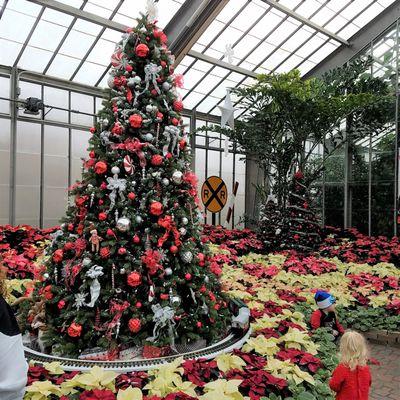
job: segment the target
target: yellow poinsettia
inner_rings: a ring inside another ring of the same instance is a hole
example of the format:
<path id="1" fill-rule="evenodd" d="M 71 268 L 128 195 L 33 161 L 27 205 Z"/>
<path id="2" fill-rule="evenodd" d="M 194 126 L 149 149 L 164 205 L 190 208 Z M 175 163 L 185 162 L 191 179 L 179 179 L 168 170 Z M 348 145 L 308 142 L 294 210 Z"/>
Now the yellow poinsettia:
<path id="1" fill-rule="evenodd" d="M 143 389 L 148 390 L 150 395 L 155 395 L 161 397 L 163 397 L 171 393 L 182 392 L 194 397 L 198 395 L 195 393 L 196 385 L 189 381 L 183 381 L 180 375 L 174 373 L 167 376 L 158 376 L 153 380 L 150 381 Z"/>
<path id="2" fill-rule="evenodd" d="M 160 376 L 169 379 L 173 376 L 176 375 L 180 375 L 184 372 L 184 368 L 181 365 L 183 361 L 183 357 L 180 357 L 169 363 L 164 364 L 160 368 L 151 370 L 148 372 L 149 376 Z"/>
<path id="3" fill-rule="evenodd" d="M 387 292 L 383 292 L 378 295 L 369 297 L 370 302 L 369 303 L 373 308 L 382 307 L 387 305 L 389 301 L 388 298 L 388 294 Z"/>
<path id="4" fill-rule="evenodd" d="M 49 374 L 54 375 L 60 375 L 64 373 L 65 372 L 63 368 L 61 366 L 59 362 L 53 362 L 49 363 L 44 363 L 43 365 L 49 373 Z"/>
<path id="5" fill-rule="evenodd" d="M 307 372 L 300 369 L 297 365 L 292 363 L 288 360 L 283 361 L 276 359 L 272 358 L 268 358 L 267 365 L 263 368 L 273 375 L 288 380 L 293 380 L 297 386 L 298 385 L 305 381 L 313 385 L 315 384 L 314 378 Z"/>
<path id="6" fill-rule="evenodd" d="M 128 387 L 127 389 L 123 390 L 119 390 L 118 394 L 117 395 L 117 400 L 142 400 L 143 396 L 142 391 L 138 388 Z"/>
<path id="7" fill-rule="evenodd" d="M 252 300 L 247 302 L 247 306 L 252 310 L 253 309 L 258 310 L 262 310 L 264 307 L 263 303 L 259 303 L 261 302 L 254 300 Z"/>
<path id="8" fill-rule="evenodd" d="M 277 353 L 280 349 L 278 345 L 278 339 L 274 338 L 266 338 L 262 335 L 259 335 L 255 338 L 250 338 L 247 342 L 242 349 L 245 352 L 249 352 L 254 351 L 261 355 L 267 356 L 267 355 L 271 356 Z"/>
<path id="9" fill-rule="evenodd" d="M 49 381 L 36 381 L 26 388 L 26 392 L 25 399 L 34 400 L 45 400 L 49 398 L 49 396 L 53 394 L 59 396 L 66 394 L 60 388 L 60 387 L 54 384 Z"/>
<path id="10" fill-rule="evenodd" d="M 238 290 L 228 290 L 227 293 L 229 297 L 236 298 L 243 300 L 249 300 L 253 299 L 253 296 L 247 292 Z"/>
<path id="11" fill-rule="evenodd" d="M 301 331 L 297 329 L 293 328 L 289 328 L 288 332 L 284 335 L 277 339 L 279 343 L 284 343 L 285 348 L 292 348 L 300 350 L 304 350 L 314 355 L 317 354 L 317 349 L 318 351 L 319 346 L 314 343 L 306 331 Z"/>
<path id="12" fill-rule="evenodd" d="M 229 354 L 221 354 L 214 359 L 217 363 L 219 370 L 226 372 L 232 369 L 237 369 L 242 370 L 242 367 L 246 365 L 245 361 L 243 360 L 239 357 L 235 355 Z"/>
<path id="13" fill-rule="evenodd" d="M 114 381 L 117 375 L 119 374 L 112 371 L 108 371 L 101 368 L 96 365 L 87 372 L 77 375 L 70 381 L 73 386 L 71 387 L 77 386 L 88 390 L 96 388 L 104 388 L 108 389 L 113 390 L 115 389 L 114 385 Z"/>
<path id="14" fill-rule="evenodd" d="M 244 400 L 244 398 L 239 391 L 239 386 L 242 381 L 240 380 L 230 380 L 218 379 L 218 380 L 208 383 L 204 386 L 205 395 L 199 397 L 199 399 L 204 400 Z"/>
<path id="15" fill-rule="evenodd" d="M 257 319 L 251 324 L 252 330 L 256 332 L 263 329 L 268 328 L 275 328 L 279 325 L 279 321 L 281 321 L 281 319 L 277 317 L 271 317 L 267 315 L 264 315 L 264 316 Z"/>

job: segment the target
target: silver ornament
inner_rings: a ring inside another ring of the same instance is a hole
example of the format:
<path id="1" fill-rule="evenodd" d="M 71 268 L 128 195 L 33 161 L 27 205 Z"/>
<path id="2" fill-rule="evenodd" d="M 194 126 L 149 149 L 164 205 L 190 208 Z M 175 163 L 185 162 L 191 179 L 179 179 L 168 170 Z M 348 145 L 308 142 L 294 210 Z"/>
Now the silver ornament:
<path id="1" fill-rule="evenodd" d="M 165 91 L 169 91 L 171 87 L 170 83 L 168 82 L 164 82 L 162 85 L 163 90 Z"/>
<path id="2" fill-rule="evenodd" d="M 165 269 L 165 274 L 168 276 L 172 275 L 173 272 L 171 268 L 170 269 L 169 267 Z"/>
<path id="3" fill-rule="evenodd" d="M 126 273 L 126 272 L 125 268 L 120 268 L 120 274 L 122 274 L 122 275 Z"/>
<path id="4" fill-rule="evenodd" d="M 209 279 L 210 281 L 209 276 L 205 276 L 204 278 L 204 282 L 207 283 L 209 283 Z"/>
<path id="5" fill-rule="evenodd" d="M 184 263 L 191 263 L 192 259 L 193 261 L 193 256 L 192 252 L 188 251 L 184 251 L 186 252 L 181 253 L 181 258 Z"/>
<path id="6" fill-rule="evenodd" d="M 158 110 L 157 106 L 153 106 L 153 111 L 154 113 L 158 112 Z"/>
<path id="7" fill-rule="evenodd" d="M 43 278 L 46 280 L 50 278 L 48 277 L 50 277 L 48 273 L 44 273 L 43 276 Z"/>
<path id="8" fill-rule="evenodd" d="M 131 223 L 130 219 L 129 219 L 126 217 L 122 217 L 118 219 L 116 223 L 117 229 L 122 232 L 125 232 L 129 230 Z"/>
<path id="9" fill-rule="evenodd" d="M 107 84 L 111 89 L 114 88 L 114 77 L 115 76 L 111 75 L 108 77 Z"/>
<path id="10" fill-rule="evenodd" d="M 167 178 L 163 178 L 162 181 L 162 185 L 167 186 L 168 186 L 170 182 L 169 181 Z"/>
<path id="11" fill-rule="evenodd" d="M 148 142 L 151 142 L 154 138 L 153 134 L 151 133 L 147 133 L 144 135 L 144 139 Z"/>
<path id="12" fill-rule="evenodd" d="M 171 305 L 176 307 L 180 305 L 181 303 L 181 297 L 177 295 L 170 297 L 170 303 Z"/>
<path id="13" fill-rule="evenodd" d="M 92 184 L 88 184 L 87 187 L 88 189 L 92 189 L 93 187 L 93 185 Z"/>
<path id="14" fill-rule="evenodd" d="M 113 166 L 111 170 L 112 174 L 117 175 L 120 173 L 120 168 L 116 166 Z"/>
<path id="15" fill-rule="evenodd" d="M 182 183 L 183 173 L 180 171 L 174 171 L 172 175 L 172 179 L 175 184 L 180 184 Z"/>
<path id="16" fill-rule="evenodd" d="M 91 259 L 86 257 L 86 258 L 83 259 L 82 264 L 83 266 L 87 266 L 91 264 Z"/>
<path id="17" fill-rule="evenodd" d="M 109 123 L 109 121 L 106 117 L 105 119 L 103 119 L 101 123 L 103 128 L 104 128 L 108 127 Z"/>
<path id="18" fill-rule="evenodd" d="M 184 217 L 182 219 L 182 223 L 183 225 L 187 225 L 189 221 L 188 218 Z"/>
<path id="19" fill-rule="evenodd" d="M 153 106 L 149 104 L 149 105 L 146 106 L 146 112 L 151 113 L 153 112 Z"/>
<path id="20" fill-rule="evenodd" d="M 186 228 L 182 227 L 179 229 L 179 231 L 182 236 L 186 235 L 187 231 Z"/>
<path id="21" fill-rule="evenodd" d="M 67 226 L 66 223 L 62 223 L 60 226 L 61 229 L 64 230 L 65 230 Z"/>
<path id="22" fill-rule="evenodd" d="M 142 217 L 138 215 L 138 216 L 135 217 L 136 224 L 137 223 L 139 224 L 143 222 L 143 218 Z"/>
<path id="23" fill-rule="evenodd" d="M 122 292 L 122 289 L 120 288 L 116 288 L 115 291 L 118 295 L 119 294 Z"/>

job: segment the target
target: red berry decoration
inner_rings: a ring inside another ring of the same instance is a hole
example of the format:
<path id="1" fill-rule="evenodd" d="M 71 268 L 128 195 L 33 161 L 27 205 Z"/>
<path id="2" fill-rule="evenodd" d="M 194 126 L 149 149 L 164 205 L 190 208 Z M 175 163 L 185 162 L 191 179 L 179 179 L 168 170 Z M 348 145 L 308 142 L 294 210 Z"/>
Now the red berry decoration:
<path id="1" fill-rule="evenodd" d="M 105 173 L 107 170 L 107 163 L 103 161 L 98 161 L 95 165 L 94 170 L 95 168 L 95 173 L 100 175 Z"/>
<path id="2" fill-rule="evenodd" d="M 165 61 L 161 61 L 160 64 L 162 67 L 162 68 L 166 68 L 167 64 Z"/>
<path id="3" fill-rule="evenodd" d="M 152 89 L 151 92 L 152 96 L 154 97 L 158 96 L 158 93 L 156 89 Z"/>
<path id="4" fill-rule="evenodd" d="M 163 113 L 159 112 L 157 112 L 156 117 L 158 120 L 162 121 L 164 117 Z"/>
<path id="5" fill-rule="evenodd" d="M 176 254 L 178 251 L 179 250 L 177 246 L 176 245 L 172 245 L 170 248 L 170 252 L 174 254 Z"/>
<path id="6" fill-rule="evenodd" d="M 142 125 L 143 120 L 141 115 L 138 114 L 134 114 L 129 117 L 129 122 L 132 128 L 140 128 Z"/>
<path id="7" fill-rule="evenodd" d="M 113 230 L 109 228 L 108 228 L 106 232 L 107 236 L 111 237 L 115 237 L 115 234 Z"/>
<path id="8" fill-rule="evenodd" d="M 89 157 L 93 159 L 94 157 L 95 159 L 96 155 L 94 151 L 93 150 L 89 152 Z"/>
<path id="9" fill-rule="evenodd" d="M 105 221 L 107 218 L 107 214 L 104 212 L 102 212 L 98 214 L 98 217 L 100 221 Z"/>
<path id="10" fill-rule="evenodd" d="M 133 240 L 133 243 L 138 244 L 140 243 L 140 237 L 137 235 L 135 235 L 132 240 Z"/>
<path id="11" fill-rule="evenodd" d="M 149 47 L 145 44 L 141 43 L 136 47 L 135 52 L 138 57 L 145 58 L 149 53 Z"/>
<path id="12" fill-rule="evenodd" d="M 69 225 L 68 223 L 68 231 L 72 232 L 74 229 L 74 224 L 70 223 Z"/>
<path id="13" fill-rule="evenodd" d="M 135 304 L 136 308 L 141 308 L 142 307 L 142 303 L 140 302 L 138 302 Z"/>
<path id="14" fill-rule="evenodd" d="M 157 202 L 153 202 L 150 206 L 150 212 L 152 215 L 159 216 L 163 213 L 163 205 L 159 202 L 155 201 Z"/>
<path id="15" fill-rule="evenodd" d="M 115 123 L 111 131 L 114 135 L 118 135 L 117 136 L 122 134 L 123 132 L 123 127 L 120 123 L 116 122 L 118 123 Z"/>
<path id="16" fill-rule="evenodd" d="M 172 118 L 171 123 L 172 121 L 172 124 L 176 126 L 179 125 L 179 120 L 176 118 Z"/>
<path id="17" fill-rule="evenodd" d="M 136 194 L 132 192 L 131 191 L 128 195 L 128 198 L 133 201 L 136 197 Z"/>
<path id="18" fill-rule="evenodd" d="M 107 189 L 107 183 L 106 182 L 102 182 L 100 186 L 100 189 L 104 190 Z"/>
<path id="19" fill-rule="evenodd" d="M 63 259 L 64 253 L 63 255 L 63 251 L 62 249 L 58 249 L 53 253 L 53 257 L 52 258 L 54 262 L 58 263 L 62 261 Z"/>
<path id="20" fill-rule="evenodd" d="M 181 139 L 179 143 L 179 146 L 182 151 L 185 147 L 186 147 L 187 143 L 185 139 Z"/>
<path id="21" fill-rule="evenodd" d="M 96 128 L 95 127 L 91 127 L 90 130 L 90 131 L 92 134 L 96 132 Z"/>
<path id="22" fill-rule="evenodd" d="M 163 300 L 168 300 L 169 296 L 168 294 L 160 294 L 160 299 Z"/>
<path id="23" fill-rule="evenodd" d="M 127 251 L 126 248 L 122 247 L 118 249 L 118 253 L 119 255 L 123 255 L 126 254 Z"/>
<path id="24" fill-rule="evenodd" d="M 155 154 L 157 155 L 153 155 L 151 159 L 151 164 L 154 166 L 159 166 L 161 165 L 163 161 L 163 157 L 161 155 Z"/>
<path id="25" fill-rule="evenodd" d="M 202 322 L 198 321 L 196 324 L 197 327 L 200 328 L 202 327 Z"/>
<path id="26" fill-rule="evenodd" d="M 127 277 L 127 281 L 128 285 L 132 287 L 136 287 L 140 285 L 141 283 L 141 275 L 137 272 L 131 272 Z"/>
<path id="27" fill-rule="evenodd" d="M 133 333 L 136 333 L 140 331 L 141 327 L 141 323 L 140 319 L 136 318 L 133 318 L 129 320 L 128 325 L 129 330 Z"/>
<path id="28" fill-rule="evenodd" d="M 57 306 L 59 309 L 60 310 L 64 308 L 66 304 L 66 302 L 64 300 L 60 300 L 57 304 Z"/>
<path id="29" fill-rule="evenodd" d="M 183 110 L 184 106 L 183 107 L 183 102 L 179 100 L 175 100 L 173 103 L 173 107 L 175 111 L 180 112 Z"/>
<path id="30" fill-rule="evenodd" d="M 100 250 L 100 257 L 104 259 L 105 259 L 109 258 L 110 254 L 110 249 L 107 247 L 102 247 Z"/>
<path id="31" fill-rule="evenodd" d="M 185 275 L 185 279 L 189 281 L 190 280 L 192 279 L 192 275 L 190 273 L 186 273 Z"/>
<path id="32" fill-rule="evenodd" d="M 101 199 L 99 199 L 98 202 L 99 205 L 103 205 L 104 201 Z"/>
<path id="33" fill-rule="evenodd" d="M 132 66 L 128 64 L 129 65 L 126 65 L 125 69 L 127 72 L 131 72 L 133 69 L 133 67 Z"/>

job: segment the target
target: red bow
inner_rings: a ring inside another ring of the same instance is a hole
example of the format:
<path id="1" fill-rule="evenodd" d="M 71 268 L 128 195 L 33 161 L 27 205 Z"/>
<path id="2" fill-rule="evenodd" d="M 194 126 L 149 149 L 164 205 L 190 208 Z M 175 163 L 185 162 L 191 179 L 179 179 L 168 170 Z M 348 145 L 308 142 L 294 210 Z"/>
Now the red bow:
<path id="1" fill-rule="evenodd" d="M 107 330 L 105 335 L 110 341 L 113 328 L 115 327 L 121 318 L 123 313 L 129 306 L 129 302 L 125 301 L 121 303 L 120 303 L 116 301 L 110 301 L 110 313 L 115 315 L 114 316 L 112 320 L 109 324 L 108 323 Z"/>
<path id="2" fill-rule="evenodd" d="M 174 237 L 176 247 L 181 245 L 180 236 L 180 234 L 176 227 L 175 222 L 173 221 L 171 216 L 167 215 L 167 216 L 159 218 L 158 223 L 161 227 L 165 228 L 166 230 L 165 234 L 160 238 L 158 240 L 158 247 L 162 247 L 165 242 L 167 241 L 171 231 Z"/>
<path id="3" fill-rule="evenodd" d="M 136 138 L 130 139 L 129 137 L 124 143 L 116 144 L 111 147 L 114 149 L 123 149 L 135 154 L 138 156 L 140 165 L 143 169 L 146 165 L 146 160 L 145 155 L 143 151 L 143 148 L 147 146 L 147 143 L 142 143 Z"/>

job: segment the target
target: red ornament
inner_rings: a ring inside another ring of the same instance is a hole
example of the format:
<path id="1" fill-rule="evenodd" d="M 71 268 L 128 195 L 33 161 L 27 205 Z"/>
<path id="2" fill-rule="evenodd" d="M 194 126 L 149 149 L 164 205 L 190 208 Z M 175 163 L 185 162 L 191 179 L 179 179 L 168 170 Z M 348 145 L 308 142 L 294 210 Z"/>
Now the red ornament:
<path id="1" fill-rule="evenodd" d="M 53 294 L 51 290 L 51 285 L 47 285 L 43 290 L 43 294 L 46 299 L 47 300 L 51 300 L 53 298 Z"/>
<path id="2" fill-rule="evenodd" d="M 179 143 L 179 146 L 182 151 L 185 147 L 186 147 L 187 143 L 185 139 L 181 139 Z"/>
<path id="3" fill-rule="evenodd" d="M 140 243 L 140 237 L 137 235 L 136 234 L 133 238 L 133 243 L 138 244 Z"/>
<path id="4" fill-rule="evenodd" d="M 127 251 L 126 248 L 122 247 L 118 249 L 118 253 L 119 255 L 123 255 L 126 254 Z"/>
<path id="5" fill-rule="evenodd" d="M 128 325 L 129 330 L 133 333 L 136 333 L 140 331 L 141 327 L 141 323 L 140 319 L 134 318 L 133 318 L 129 320 Z"/>
<path id="6" fill-rule="evenodd" d="M 82 331 L 82 327 L 80 324 L 73 322 L 69 327 L 67 331 L 67 332 L 70 337 L 77 337 L 81 336 Z"/>
<path id="7" fill-rule="evenodd" d="M 74 249 L 75 248 L 75 244 L 72 242 L 67 242 L 66 244 L 65 242 L 64 249 L 65 251 L 69 251 Z"/>
<path id="8" fill-rule="evenodd" d="M 168 152 L 165 157 L 168 159 L 171 159 L 173 157 L 172 153 Z"/>
<path id="9" fill-rule="evenodd" d="M 169 295 L 167 294 L 160 294 L 160 299 L 163 300 L 168 300 L 169 299 Z"/>
<path id="10" fill-rule="evenodd" d="M 63 259 L 64 253 L 63 255 L 63 250 L 61 249 L 57 249 L 54 253 L 52 258 L 54 262 L 58 263 L 62 261 Z"/>
<path id="11" fill-rule="evenodd" d="M 102 212 L 98 214 L 98 217 L 100 221 L 105 221 L 107 218 L 107 214 L 104 212 Z"/>
<path id="12" fill-rule="evenodd" d="M 143 120 L 140 114 L 134 114 L 129 117 L 129 122 L 131 126 L 131 127 L 136 128 L 140 128 L 142 125 Z"/>
<path id="13" fill-rule="evenodd" d="M 95 168 L 95 173 L 101 175 L 99 174 L 104 174 L 107 170 L 107 163 L 103 161 L 98 161 L 95 165 L 94 170 Z"/>
<path id="14" fill-rule="evenodd" d="M 142 303 L 140 302 L 138 302 L 135 304 L 136 308 L 141 308 L 142 307 Z"/>
<path id="15" fill-rule="evenodd" d="M 202 322 L 198 321 L 196 324 L 197 327 L 200 328 L 202 327 Z"/>
<path id="16" fill-rule="evenodd" d="M 101 199 L 99 199 L 98 202 L 99 205 L 103 205 L 104 201 Z"/>
<path id="17" fill-rule="evenodd" d="M 145 44 L 141 43 L 136 47 L 135 52 L 138 57 L 145 58 L 149 53 L 149 47 Z"/>
<path id="18" fill-rule="evenodd" d="M 150 206 L 150 212 L 152 215 L 159 216 L 163 213 L 163 205 L 159 202 L 155 201 L 157 202 L 153 202 Z"/>
<path id="19" fill-rule="evenodd" d="M 86 201 L 87 200 L 87 196 L 79 196 L 75 199 L 75 203 L 78 207 L 82 207 Z"/>
<path id="20" fill-rule="evenodd" d="M 104 259 L 105 259 L 109 258 L 110 254 L 110 251 L 108 247 L 102 247 L 100 250 L 100 257 Z"/>
<path id="21" fill-rule="evenodd" d="M 136 194 L 132 192 L 131 191 L 128 195 L 128 198 L 133 201 L 136 197 Z"/>
<path id="22" fill-rule="evenodd" d="M 175 100 L 173 103 L 173 107 L 175 111 L 180 112 L 183 110 L 184 106 L 183 107 L 183 102 L 179 100 Z"/>
<path id="23" fill-rule="evenodd" d="M 161 30 L 156 30 L 158 29 L 154 30 L 153 34 L 156 39 L 159 39 L 162 44 L 165 44 L 167 41 L 167 37 L 165 33 Z"/>
<path id="24" fill-rule="evenodd" d="M 111 131 L 114 135 L 121 135 L 123 132 L 123 126 L 118 122 L 116 123 L 115 123 Z"/>
<path id="25" fill-rule="evenodd" d="M 189 281 L 190 280 L 192 279 L 192 275 L 190 273 L 186 273 L 185 275 L 185 279 Z"/>
<path id="26" fill-rule="evenodd" d="M 220 304 L 215 304 L 213 308 L 218 311 L 220 308 Z"/>
<path id="27" fill-rule="evenodd" d="M 127 82 L 127 81 L 126 77 L 122 75 L 123 76 L 115 76 L 113 81 L 115 86 L 118 87 L 125 86 Z"/>
<path id="28" fill-rule="evenodd" d="M 298 180 L 302 180 L 304 177 L 304 173 L 303 175 L 302 171 L 298 170 L 300 171 L 298 171 L 294 174 L 294 178 Z"/>
<path id="29" fill-rule="evenodd" d="M 200 288 L 200 292 L 202 293 L 205 293 L 207 290 L 205 286 L 204 285 Z"/>
<path id="30" fill-rule="evenodd" d="M 110 237 L 114 237 L 116 236 L 113 230 L 109 228 L 108 228 L 106 232 L 106 235 Z"/>
<path id="31" fill-rule="evenodd" d="M 153 155 L 151 159 L 151 164 L 155 166 L 159 166 L 161 165 L 163 161 L 163 157 L 161 155 L 155 154 L 157 155 Z"/>
<path id="32" fill-rule="evenodd" d="M 163 113 L 159 112 L 157 112 L 156 117 L 158 120 L 162 121 L 164 117 Z"/>
<path id="33" fill-rule="evenodd" d="M 89 152 L 89 157 L 91 158 L 95 158 L 96 156 L 95 152 L 93 151 L 95 150 L 93 150 Z"/>
<path id="34" fill-rule="evenodd" d="M 68 231 L 72 232 L 74 229 L 74 224 L 70 223 L 69 225 L 68 223 Z"/>
<path id="35" fill-rule="evenodd" d="M 128 285 L 132 287 L 136 287 L 140 285 L 141 283 L 141 275 L 137 272 L 131 272 L 127 277 L 127 281 Z"/>
<path id="36" fill-rule="evenodd" d="M 100 186 L 100 189 L 104 190 L 107 189 L 107 183 L 106 182 L 102 182 Z"/>
<path id="37" fill-rule="evenodd" d="M 96 132 L 96 128 L 95 127 L 91 127 L 90 130 L 90 131 L 92 134 Z"/>
<path id="38" fill-rule="evenodd" d="M 197 257 L 200 262 L 204 262 L 205 260 L 205 255 L 203 253 L 199 253 L 198 252 Z"/>
<path id="39" fill-rule="evenodd" d="M 67 303 L 63 300 L 60 300 L 57 305 L 58 309 L 60 310 L 64 308 L 66 304 Z"/>
<path id="40" fill-rule="evenodd" d="M 162 68 L 166 68 L 167 64 L 165 61 L 161 61 L 160 64 L 162 67 Z"/>
<path id="41" fill-rule="evenodd" d="M 131 72 L 133 69 L 133 67 L 132 66 L 128 64 L 129 65 L 126 65 L 125 69 L 127 72 Z"/>
<path id="42" fill-rule="evenodd" d="M 176 254 L 178 251 L 179 250 L 177 246 L 176 245 L 172 245 L 170 248 L 170 252 L 174 254 Z"/>
<path id="43" fill-rule="evenodd" d="M 176 118 L 172 118 L 171 123 L 172 121 L 172 124 L 176 126 L 179 125 L 179 120 Z"/>

